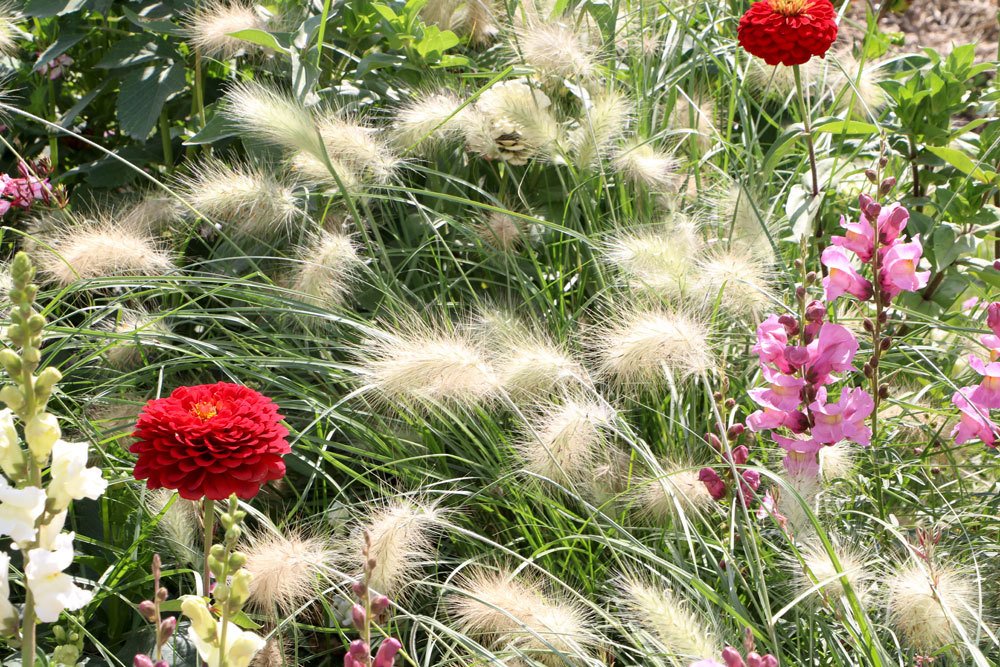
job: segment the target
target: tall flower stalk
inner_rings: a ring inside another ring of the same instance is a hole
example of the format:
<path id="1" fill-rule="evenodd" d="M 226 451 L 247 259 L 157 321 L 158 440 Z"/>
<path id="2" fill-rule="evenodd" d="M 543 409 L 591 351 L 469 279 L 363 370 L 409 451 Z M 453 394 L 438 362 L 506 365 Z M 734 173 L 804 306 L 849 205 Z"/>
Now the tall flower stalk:
<path id="1" fill-rule="evenodd" d="M 52 391 L 62 376 L 53 366 L 40 369 L 45 317 L 34 308 L 39 287 L 33 283 L 35 269 L 27 254 L 17 253 L 12 263 L 11 322 L 7 335 L 11 348 L 0 351 L 0 361 L 12 382 L 0 389 L 0 400 L 8 406 L 0 412 L 0 465 L 6 477 L 0 479 L 0 533 L 11 538 L 13 548 L 21 551 L 26 592 L 22 618 L 18 619 L 14 607 L 5 599 L 0 607 L 4 615 L 0 625 L 7 634 L 16 634 L 20 624 L 22 665 L 34 665 L 37 654 L 36 626 L 38 622 L 55 623 L 63 610 L 76 610 L 90 602 L 93 594 L 77 587 L 65 570 L 73 560 L 73 533 L 61 533 L 72 500 L 97 499 L 107 489 L 99 468 L 87 467 L 89 444 L 62 441 L 58 418 L 46 409 Z M 7 582 L 10 559 L 3 553 L 4 572 L 0 576 Z M 15 416 L 21 421 L 26 449 L 22 444 L 15 422 Z M 47 486 L 43 481 L 48 469 Z"/>

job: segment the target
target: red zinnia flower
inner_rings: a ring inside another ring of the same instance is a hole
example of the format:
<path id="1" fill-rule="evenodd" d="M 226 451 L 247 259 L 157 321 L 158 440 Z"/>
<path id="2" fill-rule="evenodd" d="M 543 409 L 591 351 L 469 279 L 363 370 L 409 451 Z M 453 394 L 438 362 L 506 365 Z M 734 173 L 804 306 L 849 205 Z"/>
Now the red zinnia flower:
<path id="1" fill-rule="evenodd" d="M 761 58 L 770 66 L 781 64 L 788 66 L 805 64 L 814 56 L 823 57 L 836 39 L 838 32 L 835 10 L 830 0 L 759 0 L 753 4 L 741 19 L 738 30 L 739 43 L 751 54 Z"/>
<path id="2" fill-rule="evenodd" d="M 135 479 L 146 479 L 149 489 L 165 488 L 177 490 L 182 498 L 222 500 L 234 493 L 245 500 L 255 496 L 264 482 L 282 478 L 286 470 L 282 456 L 291 451 L 286 439 L 288 434 L 274 401 L 251 389 L 231 383 L 221 382 L 213 385 L 183 386 L 175 389 L 169 397 L 149 401 L 140 415 L 133 436 L 137 440 L 129 450 L 139 456 L 134 471 Z"/>

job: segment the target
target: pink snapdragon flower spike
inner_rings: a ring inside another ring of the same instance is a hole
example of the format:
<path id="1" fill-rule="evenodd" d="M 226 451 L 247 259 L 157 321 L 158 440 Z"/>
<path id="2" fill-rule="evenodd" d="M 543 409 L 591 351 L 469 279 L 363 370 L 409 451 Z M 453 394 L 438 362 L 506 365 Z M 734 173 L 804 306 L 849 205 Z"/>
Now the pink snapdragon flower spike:
<path id="1" fill-rule="evenodd" d="M 961 412 L 959 422 L 952 431 L 952 436 L 957 444 L 962 444 L 976 439 L 980 440 L 989 447 L 995 448 L 998 435 L 1000 430 L 990 419 L 988 409 L 977 405 L 972 398 L 976 387 L 966 387 L 961 389 L 953 395 L 952 402 Z"/>
<path id="2" fill-rule="evenodd" d="M 981 407 L 988 409 L 1000 408 L 1000 362 L 994 362 L 986 363 L 974 355 L 970 355 L 969 362 L 971 367 L 984 377 L 980 385 L 974 388 L 970 396 L 971 400 Z"/>
<path id="3" fill-rule="evenodd" d="M 845 229 L 845 236 L 831 236 L 831 244 L 854 252 L 861 261 L 866 263 L 870 261 L 874 253 L 874 230 L 866 217 L 862 215 L 858 223 L 849 223 L 843 215 L 840 221 L 841 227 Z"/>
<path id="4" fill-rule="evenodd" d="M 798 437 L 786 437 L 774 433 L 773 438 L 787 453 L 783 460 L 783 464 L 788 474 L 794 477 L 817 477 L 819 473 L 819 463 L 817 454 L 823 448 L 823 444 L 806 435 Z"/>
<path id="5" fill-rule="evenodd" d="M 899 203 L 895 203 L 882 209 L 879 215 L 877 223 L 879 240 L 881 246 L 889 246 L 894 244 L 899 239 L 900 235 L 907 225 L 909 218 L 909 211 Z"/>
<path id="6" fill-rule="evenodd" d="M 752 399 L 763 407 L 785 411 L 797 409 L 801 403 L 801 391 L 807 384 L 804 379 L 778 372 L 764 365 L 762 372 L 769 385 L 765 388 L 752 389 L 748 392 Z"/>
<path id="7" fill-rule="evenodd" d="M 814 420 L 812 431 L 813 436 L 818 442 L 833 444 L 845 439 L 867 447 L 871 440 L 871 429 L 864 423 L 874 409 L 874 401 L 866 391 L 860 388 L 846 388 L 842 390 L 839 399 L 836 403 L 827 403 L 827 387 L 821 387 L 817 393 L 816 399 L 809 407 Z"/>
<path id="8" fill-rule="evenodd" d="M 864 278 L 852 264 L 847 252 L 843 248 L 832 246 L 824 250 L 821 257 L 822 264 L 828 268 L 828 275 L 822 279 L 826 301 L 832 302 L 843 294 L 848 293 L 863 301 L 870 299 L 873 294 L 873 287 L 870 281 Z"/>
<path id="9" fill-rule="evenodd" d="M 809 345 L 810 357 L 810 362 L 807 369 L 806 380 L 813 384 L 820 385 L 829 383 L 831 373 L 853 370 L 852 362 L 859 348 L 859 344 L 852 332 L 843 326 L 831 323 L 824 323 L 821 328 L 816 340 Z"/>
<path id="10" fill-rule="evenodd" d="M 905 291 L 912 292 L 927 286 L 931 271 L 917 271 L 917 267 L 922 256 L 922 247 L 918 235 L 909 243 L 898 243 L 888 248 L 882 260 L 880 275 L 880 284 L 882 288 L 891 298 Z"/>
<path id="11" fill-rule="evenodd" d="M 785 358 L 785 349 L 788 345 L 788 334 L 784 325 L 780 322 L 777 315 L 771 315 L 757 327 L 757 342 L 752 349 L 758 356 L 762 364 L 772 364 L 785 374 L 793 370 Z"/>

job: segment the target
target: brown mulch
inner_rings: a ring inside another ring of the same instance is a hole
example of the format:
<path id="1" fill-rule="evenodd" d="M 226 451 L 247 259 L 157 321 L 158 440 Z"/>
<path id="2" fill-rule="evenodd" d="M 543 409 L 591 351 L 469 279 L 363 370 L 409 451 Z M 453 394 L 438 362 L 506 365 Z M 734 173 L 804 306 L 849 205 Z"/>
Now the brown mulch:
<path id="1" fill-rule="evenodd" d="M 886 13 L 879 25 L 886 32 L 902 32 L 905 37 L 905 46 L 900 50 L 910 52 L 926 47 L 931 47 L 943 54 L 948 54 L 952 45 L 976 43 L 977 61 L 992 61 L 997 59 L 998 38 L 1000 33 L 997 16 L 1000 9 L 1000 0 L 911 0 L 909 8 L 901 13 Z M 866 0 L 856 0 L 851 15 L 864 19 Z"/>

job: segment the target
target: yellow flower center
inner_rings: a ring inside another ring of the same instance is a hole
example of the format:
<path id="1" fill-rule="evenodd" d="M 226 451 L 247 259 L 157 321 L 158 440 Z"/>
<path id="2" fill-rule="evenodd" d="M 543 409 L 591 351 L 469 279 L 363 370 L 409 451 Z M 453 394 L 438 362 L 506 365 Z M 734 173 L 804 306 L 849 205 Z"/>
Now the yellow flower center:
<path id="1" fill-rule="evenodd" d="M 795 16 L 804 13 L 810 3 L 810 0 L 770 0 L 771 7 L 776 12 L 788 16 Z"/>
<path id="2" fill-rule="evenodd" d="M 216 403 L 206 402 L 198 402 L 193 405 L 190 410 L 193 415 L 203 421 L 207 421 L 218 414 L 218 409 Z"/>

